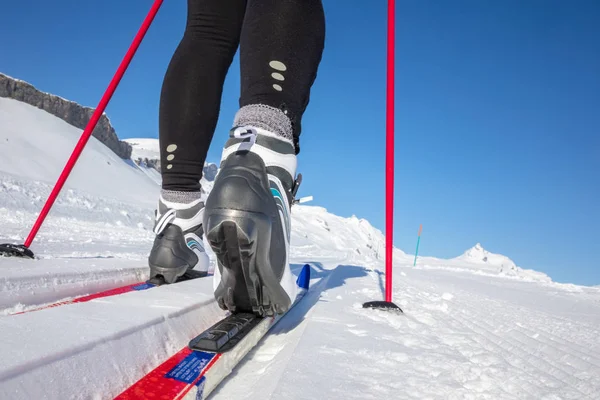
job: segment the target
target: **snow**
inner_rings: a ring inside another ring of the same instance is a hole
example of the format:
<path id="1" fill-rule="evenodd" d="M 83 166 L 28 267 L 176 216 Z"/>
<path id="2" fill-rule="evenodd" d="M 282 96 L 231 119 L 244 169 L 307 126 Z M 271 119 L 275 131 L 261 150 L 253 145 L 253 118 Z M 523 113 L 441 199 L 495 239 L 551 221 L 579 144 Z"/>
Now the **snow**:
<path id="1" fill-rule="evenodd" d="M 160 159 L 159 143 L 158 139 L 146 138 L 129 138 L 122 141 L 129 143 L 132 147 L 132 153 L 131 158 L 135 160 L 139 158 L 147 158 L 150 160 L 156 160 Z"/>
<path id="2" fill-rule="evenodd" d="M 545 282 L 551 282 L 551 278 L 547 275 L 541 272 L 522 268 L 516 265 L 515 262 L 508 257 L 500 254 L 496 254 L 488 251 L 478 242 L 476 245 L 466 251 L 460 256 L 447 260 L 442 260 L 432 257 L 419 257 L 417 267 L 427 269 L 450 269 L 456 271 L 469 271 L 473 273 L 481 275 L 500 276 L 522 280 Z"/>
<path id="3" fill-rule="evenodd" d="M 109 396 L 113 397 L 118 394 L 118 389 L 130 383 L 139 373 L 180 348 L 182 342 L 222 314 L 209 295 L 210 281 L 206 279 L 195 282 L 181 282 L 177 287 L 171 286 L 156 288 L 150 291 L 111 297 L 88 303 L 83 306 L 75 305 L 64 306 L 0 319 L 0 335 L 4 359 L 0 372 L 0 398 L 47 398 L 58 399 Z M 59 384 L 34 385 L 30 382 L 54 381 Z"/>
<path id="4" fill-rule="evenodd" d="M 56 181 L 81 135 L 81 130 L 42 110 L 12 99 L 0 98 L 0 173 L 11 174 L 25 180 L 52 184 Z M 94 137 L 90 137 L 86 146 L 64 187 L 77 189 L 96 196 L 115 198 L 135 204 L 148 204 L 153 197 L 147 195 L 156 193 L 158 187 L 138 169 L 131 165 L 127 168 L 127 163 Z M 17 191 L 15 187 L 7 189 Z"/>
<path id="5" fill-rule="evenodd" d="M 550 296 L 542 286 L 499 279 L 493 281 L 469 274 L 458 274 L 452 271 L 435 272 L 400 267 L 406 276 L 395 275 L 394 298 L 407 314 L 400 316 L 387 312 L 362 309 L 362 301 L 381 297 L 379 271 L 362 266 L 330 263 L 322 266 L 328 273 L 303 311 L 290 324 L 298 325 L 287 334 L 287 326 L 281 326 L 256 349 L 218 392 L 217 398 L 255 399 L 263 396 L 268 398 L 421 399 L 425 398 L 444 399 L 485 398 L 496 399 L 593 398 L 600 391 L 600 345 L 597 340 L 600 321 L 597 293 L 589 293 L 582 297 L 573 293 L 557 291 Z"/>
<path id="6" fill-rule="evenodd" d="M 385 236 L 364 219 L 339 217 L 318 206 L 294 205 L 291 257 L 294 271 L 306 262 L 312 264 L 311 291 L 274 329 L 212 394 L 211 399 L 383 399 L 594 399 L 600 392 L 600 288 L 554 283 L 546 274 L 521 268 L 508 257 L 485 250 L 481 243 L 452 259 L 419 256 L 416 267 L 412 267 L 413 255 L 394 249 L 393 300 L 406 312 L 402 314 L 362 308 L 364 302 L 383 298 Z M 15 315 L 32 307 L 142 281 L 147 278 L 146 258 L 152 244 L 152 218 L 160 182 L 133 162 L 122 160 L 92 137 L 66 186 L 32 245 L 37 260 L 5 258 L 0 261 L 0 398 L 21 399 L 39 398 L 66 399 L 113 398 L 186 344 L 189 339 L 224 315 L 213 300 L 211 278 Z M 81 132 L 43 111 L 13 100 L 0 99 L 0 242 L 22 243 Z M 139 151 L 156 149 L 156 139 L 136 140 Z"/>

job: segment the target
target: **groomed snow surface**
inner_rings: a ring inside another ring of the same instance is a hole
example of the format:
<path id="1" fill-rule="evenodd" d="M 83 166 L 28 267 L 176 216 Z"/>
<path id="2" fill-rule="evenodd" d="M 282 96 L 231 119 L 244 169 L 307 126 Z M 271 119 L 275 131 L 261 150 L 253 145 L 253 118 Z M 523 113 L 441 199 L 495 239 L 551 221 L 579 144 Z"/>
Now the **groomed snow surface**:
<path id="1" fill-rule="evenodd" d="M 505 256 L 489 253 L 479 244 L 455 259 L 423 258 L 412 268 L 412 256 L 395 250 L 393 300 L 406 312 L 401 314 L 362 308 L 363 302 L 382 299 L 384 287 L 384 236 L 363 219 L 338 217 L 317 206 L 293 206 L 292 262 L 294 271 L 307 262 L 312 266 L 312 290 L 213 392 L 212 399 L 600 399 L 600 288 L 555 283 L 545 274 L 520 268 Z M 0 258 L 0 399 L 111 399 L 178 350 L 224 314 L 213 302 L 211 277 L 69 305 L 16 314 L 46 304 L 146 280 L 146 256 L 152 244 L 152 215 L 159 188 L 155 179 L 135 163 L 121 160 L 92 138 L 55 206 L 32 245 L 37 260 Z M 0 99 L 0 241 L 22 244 L 81 131 L 36 108 L 13 100 Z M 143 146 L 153 150 L 151 140 Z"/>

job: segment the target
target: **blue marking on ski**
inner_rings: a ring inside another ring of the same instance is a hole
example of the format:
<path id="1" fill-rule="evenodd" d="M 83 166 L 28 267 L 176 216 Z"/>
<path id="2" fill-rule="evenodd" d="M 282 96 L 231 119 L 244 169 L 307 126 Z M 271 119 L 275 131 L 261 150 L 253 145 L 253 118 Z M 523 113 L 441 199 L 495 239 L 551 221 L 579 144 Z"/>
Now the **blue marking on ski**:
<path id="1" fill-rule="evenodd" d="M 207 394 L 205 390 L 206 375 L 203 375 L 198 379 L 201 374 L 210 374 L 212 367 L 219 363 L 224 363 L 227 365 L 227 371 L 231 371 L 234 368 L 245 358 L 245 354 L 238 359 L 225 360 L 233 353 L 235 358 L 235 352 L 229 353 L 219 352 L 215 353 L 198 350 L 192 350 L 191 355 L 186 357 L 187 360 L 193 353 L 208 361 L 199 368 L 193 368 L 193 371 L 198 371 L 193 375 L 184 375 L 186 383 L 191 380 L 192 385 L 196 378 L 198 381 L 195 385 L 197 387 L 196 400 L 203 400 L 205 395 L 210 395 L 215 388 L 229 375 L 229 372 L 217 371 L 217 375 L 209 379 L 217 379 L 216 386 L 211 388 Z M 276 325 L 278 321 L 282 318 L 303 299 L 309 290 L 310 283 L 311 267 L 309 264 L 305 264 L 302 268 L 296 281 L 299 289 L 297 296 L 290 308 L 286 313 L 263 319 L 263 322 L 269 324 L 267 330 L 258 340 L 268 335 L 270 330 Z M 172 370 L 177 371 L 179 375 L 185 373 L 186 369 L 178 366 Z M 247 351 L 254 347 L 256 345 L 252 345 Z M 215 360 L 214 357 L 220 357 Z M 214 363 L 210 364 L 213 359 Z"/>
<path id="2" fill-rule="evenodd" d="M 188 384 L 193 384 L 195 380 L 199 377 L 202 371 L 212 360 L 217 355 L 204 352 L 193 352 L 187 356 L 165 375 L 165 377 L 184 382 Z"/>
<path id="3" fill-rule="evenodd" d="M 154 284 L 146 283 L 142 283 L 144 284 L 137 285 L 132 287 L 133 290 L 139 291 L 149 289 L 155 287 L 155 285 Z"/>

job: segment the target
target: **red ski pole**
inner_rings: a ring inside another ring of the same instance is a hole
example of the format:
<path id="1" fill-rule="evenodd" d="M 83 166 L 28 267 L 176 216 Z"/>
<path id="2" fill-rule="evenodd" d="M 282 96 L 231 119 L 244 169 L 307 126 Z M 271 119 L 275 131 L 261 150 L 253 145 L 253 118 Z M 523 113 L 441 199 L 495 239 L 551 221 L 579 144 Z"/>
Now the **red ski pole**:
<path id="1" fill-rule="evenodd" d="M 23 256 L 33 258 L 33 254 L 29 248 L 60 192 L 90 137 L 95 127 L 116 89 L 131 61 L 162 4 L 164 0 L 155 0 L 155 1 L 137 33 L 134 39 L 105 92 L 67 162 L 44 206 L 33 226 L 24 244 L 25 245 L 0 244 L 0 255 L 17 256 Z"/>
<path id="2" fill-rule="evenodd" d="M 162 4 L 164 0 L 156 0 L 151 8 L 117 70 L 81 136 L 57 181 L 42 210 L 34 224 L 25 242 L 24 246 L 28 248 L 31 244 L 54 203 L 89 139 L 96 125 L 99 120 L 123 76 Z M 0 252 L 12 253 L 8 255 L 20 255 L 33 256 L 30 250 L 21 248 L 23 246 L 0 245 Z M 29 254 L 22 254 L 25 252 Z"/>
<path id="3" fill-rule="evenodd" d="M 375 301 L 367 302 L 362 306 L 365 308 L 392 309 L 402 311 L 399 307 L 392 302 L 392 279 L 393 257 L 393 216 L 394 194 L 394 75 L 395 25 L 395 0 L 388 0 L 387 21 L 387 63 L 386 106 L 386 216 L 386 226 L 385 230 L 386 238 L 386 272 L 385 301 Z"/>
<path id="4" fill-rule="evenodd" d="M 387 46 L 387 64 L 386 129 L 386 230 L 386 294 L 385 298 L 386 302 L 392 302 L 392 272 L 393 250 L 393 216 L 394 194 L 394 63 L 395 37 L 394 33 L 395 27 L 395 7 L 394 0 L 388 0 L 388 23 Z"/>

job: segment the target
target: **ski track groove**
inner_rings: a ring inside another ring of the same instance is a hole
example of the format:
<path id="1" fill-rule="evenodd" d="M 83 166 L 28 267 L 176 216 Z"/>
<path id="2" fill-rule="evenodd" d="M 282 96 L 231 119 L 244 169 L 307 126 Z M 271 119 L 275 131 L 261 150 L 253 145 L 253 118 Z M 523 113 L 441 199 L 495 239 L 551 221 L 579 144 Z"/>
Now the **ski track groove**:
<path id="1" fill-rule="evenodd" d="M 559 368 L 548 360 L 537 354 L 530 351 L 518 341 L 512 340 L 508 337 L 502 337 L 493 332 L 490 328 L 485 328 L 482 324 L 486 324 L 492 328 L 490 325 L 484 322 L 482 323 L 473 322 L 471 323 L 485 332 L 498 339 L 500 347 L 514 354 L 521 352 L 530 356 L 526 358 L 520 357 L 530 365 L 536 369 L 542 374 L 556 381 L 562 382 L 565 385 L 574 389 L 583 395 L 587 396 L 593 393 L 593 389 L 589 388 L 584 381 L 574 376 L 569 376 L 563 369 Z M 581 389 L 585 385 L 586 393 Z"/>
<path id="2" fill-rule="evenodd" d="M 451 317 L 451 318 L 457 325 L 463 327 L 462 331 L 466 331 L 472 333 L 472 335 L 465 335 L 469 341 L 478 345 L 480 349 L 490 353 L 489 347 L 498 347 L 496 343 L 490 340 L 458 319 Z M 535 399 L 535 397 L 541 387 L 533 385 L 528 381 L 519 382 L 519 388 Z M 509 361 L 504 354 L 493 353 L 495 355 L 503 360 L 507 364 L 522 371 L 523 373 L 532 377 L 534 382 L 536 377 L 527 371 Z M 498 389 L 507 395 L 518 400 L 519 397 L 513 393 L 508 391 L 502 386 L 495 386 L 495 389 Z M 456 349 L 461 355 L 474 364 L 479 364 L 470 360 L 472 360 L 472 356 L 467 353 L 462 348 Z M 461 333 L 461 330 L 456 330 L 455 333 Z M 470 390 L 469 388 L 463 385 L 465 389 Z"/>
<path id="3" fill-rule="evenodd" d="M 544 375 L 552 378 L 577 391 L 584 396 L 588 396 L 594 393 L 595 389 L 588 386 L 588 383 L 575 376 L 565 376 L 564 368 L 567 367 L 573 371 L 573 367 L 568 365 L 558 366 L 552 362 L 549 358 L 544 358 L 538 354 L 530 352 L 523 343 L 513 338 L 512 340 L 507 337 L 502 337 L 493 332 L 494 327 L 476 315 L 470 322 L 485 332 L 487 332 L 498 339 L 498 346 L 512 354 L 517 355 L 514 349 L 527 354 L 535 360 L 533 361 L 529 358 L 517 357 L 525 362 Z M 461 304 L 463 310 L 470 310 L 472 314 L 478 314 L 473 311 L 473 306 L 461 301 L 459 301 L 454 304 Z M 483 300 L 478 299 L 474 303 L 480 304 Z M 531 338 L 535 342 L 540 343 L 537 339 Z M 586 393 L 580 388 L 585 386 Z M 555 346 L 551 346 L 552 350 L 557 350 Z M 480 325 L 485 323 L 489 328 Z M 539 365 L 540 363 L 544 366 L 550 368 L 545 368 Z M 549 320 L 553 317 L 548 314 Z M 501 343 L 507 343 L 503 347 Z M 480 323 L 474 321 L 484 321 Z M 574 379 L 578 383 L 573 383 Z M 581 369 L 576 372 L 582 372 Z M 558 372 L 561 376 L 556 375 Z M 507 333 L 511 332 L 508 329 Z M 546 356 L 549 353 L 545 352 Z M 543 372 L 548 369 L 548 372 Z"/>
<path id="4" fill-rule="evenodd" d="M 539 341 L 540 336 L 536 337 L 530 336 L 523 332 L 522 328 L 515 328 L 506 332 L 510 336 L 515 343 L 518 343 L 526 348 L 535 349 L 535 354 L 548 354 L 550 350 L 557 355 L 560 354 L 562 358 L 569 355 L 553 345 L 547 344 L 540 340 Z M 563 371 L 572 374 L 579 372 L 579 368 L 571 364 L 565 363 L 561 369 Z M 549 364 L 555 368 L 560 368 L 552 360 L 546 359 Z M 587 364 L 586 368 L 592 365 L 575 356 L 578 361 L 583 361 L 581 364 Z"/>
<path id="5" fill-rule="evenodd" d="M 260 340 L 252 350 L 233 368 L 231 373 L 217 386 L 209 396 L 210 399 L 223 397 L 223 392 L 227 393 L 227 383 L 236 380 L 244 368 L 255 363 L 261 368 L 253 372 L 252 380 L 259 380 L 261 375 L 267 372 L 276 363 L 280 370 L 276 372 L 270 372 L 270 377 L 277 378 L 270 382 L 271 390 L 267 398 L 272 399 L 276 392 L 294 354 L 288 346 L 297 347 L 302 339 L 302 335 L 307 326 L 302 320 L 309 320 L 314 311 L 314 306 L 327 286 L 328 281 L 339 266 L 331 270 L 327 270 L 327 274 L 314 283 L 311 282 L 309 290 L 303 299 L 286 315 L 274 326 L 271 332 Z M 299 326 L 295 326 L 292 330 L 286 332 L 286 327 L 293 323 L 294 317 L 300 320 Z M 286 355 L 284 360 L 279 354 L 285 345 Z M 311 276 L 315 271 L 315 266 L 310 262 L 304 262 L 311 266 Z M 279 336 L 285 331 L 284 337 Z"/>
<path id="6" fill-rule="evenodd" d="M 549 317 L 562 322 L 568 325 L 575 325 L 586 328 L 587 330 L 594 331 L 598 331 L 598 326 L 590 325 L 580 320 L 575 320 L 565 317 L 561 316 L 542 310 L 537 309 L 533 309 L 527 308 L 534 313 L 539 314 L 543 314 Z M 561 324 L 556 326 L 563 331 L 564 329 Z M 573 334 L 578 332 L 569 331 L 568 334 Z M 524 308 L 526 307 L 521 307 Z"/>
<path id="7" fill-rule="evenodd" d="M 474 333 L 474 335 L 469 335 L 467 338 L 476 343 L 481 349 L 492 353 L 503 360 L 507 364 L 518 370 L 522 371 L 524 375 L 531 377 L 531 381 L 526 380 L 519 383 L 519 388 L 526 392 L 532 398 L 537 398 L 540 390 L 545 388 L 543 386 L 531 384 L 533 382 L 538 382 L 538 377 L 519 365 L 513 362 L 508 358 L 520 359 L 518 360 L 525 361 L 524 359 L 517 354 L 509 352 L 512 357 L 508 357 L 506 351 L 499 352 L 490 350 L 490 347 L 505 350 L 494 341 L 490 339 L 488 335 L 480 332 L 469 325 L 469 323 L 461 319 L 455 317 L 454 313 L 449 313 L 448 317 L 470 332 Z M 421 294 L 422 300 L 430 301 L 431 299 Z M 497 387 L 506 393 L 503 387 Z M 512 393 L 507 393 L 511 396 L 516 396 Z M 523 379 L 520 375 L 519 378 L 519 382 Z M 468 359 L 472 358 L 467 356 Z"/>
<path id="8" fill-rule="evenodd" d="M 567 340 L 550 332 L 542 327 L 549 326 L 548 321 L 553 320 L 562 322 L 567 321 L 573 325 L 580 325 L 586 327 L 587 325 L 583 323 L 581 324 L 577 321 L 561 318 L 549 313 L 528 309 L 526 321 L 535 326 L 535 329 L 526 327 L 523 323 L 515 323 L 518 328 L 514 328 L 513 322 L 511 318 L 504 318 L 511 322 L 511 327 L 507 328 L 507 334 L 513 332 L 523 336 L 528 340 L 548 346 L 553 350 L 561 353 L 565 356 L 570 357 L 582 362 L 588 366 L 593 366 L 600 369 L 600 363 L 592 362 L 597 361 L 600 362 L 600 359 L 589 353 L 589 349 L 584 348 L 575 342 Z M 513 315 L 516 313 L 515 306 L 508 304 L 498 304 L 498 309 L 503 310 L 506 315 Z M 561 324 L 551 324 L 556 330 L 563 331 Z M 470 308 L 471 310 L 474 308 L 461 301 L 455 303 L 461 303 L 464 309 Z M 559 347 L 552 343 L 547 343 L 552 341 L 561 342 L 563 347 Z M 540 318 L 538 314 L 544 314 L 545 318 Z M 572 336 L 574 332 L 567 332 L 568 336 Z M 530 336 L 522 331 L 527 331 L 532 334 Z M 504 327 L 508 324 L 503 324 L 498 327 Z M 582 357 L 584 357 L 594 360 L 590 361 Z M 499 303 L 495 299 L 493 303 Z M 579 353 L 579 355 L 573 354 L 573 352 Z M 570 351 L 565 351 L 565 347 Z M 477 301 L 483 301 L 481 298 Z M 540 339 L 546 339 L 544 342 Z M 554 337 L 554 340 L 549 337 Z M 525 344 L 520 341 L 521 344 Z"/>
<path id="9" fill-rule="evenodd" d="M 567 341 L 541 328 L 537 328 L 538 331 L 536 331 L 517 323 L 523 332 L 530 332 L 524 336 L 531 337 L 537 334 L 539 338 L 538 340 L 547 345 L 559 350 L 564 354 L 582 361 L 584 363 L 594 367 L 600 369 L 600 359 L 588 353 L 586 353 L 582 350 L 577 349 L 577 347 L 583 348 L 576 343 Z M 544 333 L 544 335 L 539 335 L 540 331 Z M 600 377 L 600 370 L 598 375 Z M 573 353 L 578 353 L 577 355 Z"/>
<path id="10" fill-rule="evenodd" d="M 463 301 L 455 300 L 461 296 L 455 296 L 451 303 L 463 310 L 463 314 L 467 314 L 468 320 L 453 312 L 444 314 L 473 333 L 469 338 L 478 343 L 482 349 L 488 350 L 490 345 L 503 351 L 494 353 L 508 364 L 532 378 L 532 382 L 544 382 L 544 387 L 537 384 L 537 388 L 529 382 L 521 382 L 519 386 L 533 398 L 539 398 L 540 389 L 544 391 L 555 388 L 552 383 L 563 383 L 564 387 L 556 388 L 561 390 L 561 395 L 571 398 L 591 398 L 599 389 L 590 382 L 597 382 L 596 378 L 591 381 L 581 379 L 575 375 L 584 373 L 594 377 L 594 368 L 583 368 L 597 365 L 584 359 L 578 355 L 563 351 L 564 347 L 582 353 L 574 348 L 577 344 L 543 330 L 533 333 L 539 335 L 535 337 L 526 334 L 525 330 L 533 332 L 521 324 L 517 324 L 517 328 L 506 329 L 507 337 L 497 335 L 494 331 L 506 327 L 505 321 L 511 321 L 510 311 L 505 310 L 507 304 L 495 300 L 475 299 L 472 304 L 493 303 L 494 315 L 501 322 L 495 327 L 486 321 L 479 323 L 473 321 L 481 320 L 481 311 Z M 436 302 L 429 294 L 440 292 L 439 288 L 415 288 L 404 285 L 400 292 L 422 299 L 420 304 L 426 305 L 425 309 L 429 311 L 438 311 L 427 307 L 427 303 Z M 566 322 L 577 325 L 577 321 L 559 318 L 549 313 L 545 313 L 544 325 L 537 319 L 526 318 L 525 321 L 532 321 L 539 326 L 549 325 L 548 320 L 555 322 L 551 326 L 555 327 L 560 326 L 556 322 Z M 538 343 L 538 351 L 533 352 L 529 350 L 527 344 L 512 335 L 520 335 L 534 344 Z M 562 355 L 559 360 L 549 358 L 550 353 L 558 353 Z M 565 357 L 575 358 L 577 365 L 567 363 Z M 555 345 L 557 340 L 544 335 L 550 335 L 562 342 L 562 348 Z M 586 354 L 590 359 L 595 360 L 594 356 Z M 551 381 L 545 381 L 540 377 L 545 377 Z M 531 314 L 532 310 L 528 309 L 526 314 Z M 566 362 L 560 364 L 560 359 Z M 484 307 L 485 311 L 491 307 Z M 527 354 L 527 358 L 520 354 Z M 516 364 L 513 360 L 520 360 Z M 573 372 L 572 376 L 566 373 Z M 539 338 L 545 339 L 543 343 Z M 471 299 L 473 294 L 468 294 Z"/>
<path id="11" fill-rule="evenodd" d="M 43 275 L 28 277 L 5 279 L 3 283 L 0 279 L 0 290 L 8 292 L 14 292 L 15 300 L 9 303 L 1 304 L 3 298 L 0 298 L 0 317 L 7 317 L 22 311 L 29 311 L 63 302 L 67 302 L 75 298 L 110 290 L 137 283 L 142 283 L 147 275 L 145 267 L 132 267 L 113 270 L 101 270 L 89 272 L 67 273 L 60 273 L 49 276 Z M 29 297 L 23 295 L 28 293 Z"/>
<path id="12" fill-rule="evenodd" d="M 538 398 L 540 392 L 548 389 L 549 385 L 542 379 L 540 379 L 540 375 L 546 375 L 543 373 L 537 375 L 538 369 L 527 361 L 524 357 L 513 351 L 501 345 L 502 339 L 496 335 L 484 329 L 480 329 L 475 325 L 463 319 L 452 316 L 457 321 L 464 324 L 467 328 L 471 329 L 481 340 L 476 339 L 474 340 L 486 350 L 490 351 L 489 346 L 499 350 L 494 351 L 494 354 L 503 359 L 505 363 L 520 371 L 525 375 L 531 378 L 530 381 L 537 383 L 534 385 L 527 381 L 523 382 L 519 385 L 523 390 L 527 391 L 531 398 Z M 534 371 L 526 367 L 526 364 L 532 365 Z M 549 377 L 553 382 L 557 379 L 553 377 Z M 496 340 L 489 338 L 494 336 Z M 488 346 L 484 345 L 487 341 Z M 519 380 L 523 379 L 519 376 Z"/>
<path id="13" fill-rule="evenodd" d="M 511 360 L 518 359 L 522 361 L 524 360 L 517 355 L 512 353 L 510 358 L 504 351 L 500 353 L 489 348 L 502 348 L 498 343 L 490 339 L 484 334 L 471 327 L 463 321 L 453 316 L 450 316 L 453 320 L 462 325 L 467 329 L 475 334 L 470 337 L 483 350 L 487 352 L 491 352 L 504 361 L 508 365 L 520 371 L 525 375 L 531 377 L 531 381 L 525 380 L 520 375 L 518 378 L 519 384 L 519 388 L 527 393 L 531 398 L 535 398 L 541 389 L 545 388 L 537 384 L 533 384 L 530 382 L 538 382 L 537 377 L 517 363 Z M 512 396 L 516 395 L 512 393 L 508 393 Z"/>
<path id="14" fill-rule="evenodd" d="M 558 356 L 557 361 L 551 363 L 551 360 L 547 360 L 548 363 L 558 369 L 573 376 L 574 379 L 579 379 L 580 383 L 578 387 L 588 387 L 588 392 L 593 393 L 595 389 L 593 388 L 600 386 L 600 380 L 597 378 L 593 378 L 600 376 L 600 371 L 591 364 L 577 356 L 572 356 L 552 345 L 541 342 L 538 338 L 533 338 L 520 330 L 516 329 L 509 333 L 520 335 L 526 341 L 532 342 L 538 345 L 539 354 L 548 354 L 548 349 L 550 349 Z M 589 382 L 596 383 L 595 385 L 591 385 L 586 381 L 577 376 L 583 374 L 591 376 Z M 520 342 L 527 346 L 527 344 L 513 337 L 515 340 Z"/>
<path id="15" fill-rule="evenodd" d="M 571 328 L 575 327 L 584 328 L 588 331 L 593 331 L 598 332 L 599 328 L 596 326 L 589 325 L 585 322 L 562 317 L 543 310 L 533 309 L 526 307 L 519 306 L 518 308 L 511 304 L 512 309 L 522 314 L 524 309 L 527 309 L 528 315 L 527 321 L 535 321 L 534 325 L 537 327 L 541 327 L 545 326 L 548 319 L 556 321 L 561 323 L 554 324 L 554 328 L 559 332 L 564 334 L 569 337 L 580 336 L 580 332 Z M 588 352 L 590 348 L 586 348 L 583 352 Z M 544 319 L 539 317 L 544 314 Z M 543 327 L 538 329 L 543 330 Z M 577 343 L 571 342 L 575 345 Z M 586 336 L 584 339 L 588 339 Z"/>
<path id="16" fill-rule="evenodd" d="M 458 334 L 464 339 L 472 343 L 476 343 L 481 350 L 489 352 L 489 344 L 493 347 L 499 347 L 497 344 L 490 340 L 484 335 L 477 332 L 461 321 L 455 318 L 450 313 L 445 315 L 445 322 L 451 322 L 454 329 L 446 334 Z M 424 304 L 432 302 L 431 297 L 426 295 L 427 292 L 419 288 L 408 286 L 404 283 L 395 286 L 400 288 L 401 293 L 412 293 L 411 297 L 423 300 L 418 304 Z M 529 398 L 538 398 L 539 391 L 544 387 L 534 385 L 528 380 L 523 380 L 523 376 L 519 376 L 519 381 L 518 388 L 528 394 Z M 493 352 L 494 355 L 501 359 L 507 364 L 521 371 L 526 375 L 531 377 L 533 382 L 537 382 L 537 377 L 526 370 L 511 362 L 506 358 L 504 353 Z M 493 389 L 503 392 L 511 399 L 520 399 L 518 395 L 510 392 L 502 385 L 495 385 Z M 426 333 L 421 330 L 420 335 L 426 335 L 433 338 L 448 347 L 440 338 L 439 332 L 431 331 Z M 482 366 L 471 360 L 472 356 L 465 352 L 465 347 L 458 347 L 457 351 L 467 360 L 478 366 Z M 424 327 L 430 327 L 409 313 L 403 316 Z M 457 381 L 469 394 L 472 389 Z M 481 393 L 485 398 L 489 394 Z M 474 334 L 464 334 L 465 331 Z M 429 309 L 424 309 L 427 311 L 434 311 Z M 401 330 L 400 326 L 395 328 Z M 425 395 L 423 392 L 418 395 Z M 434 289 L 429 291 L 436 292 Z M 374 277 L 375 281 L 378 278 Z"/>
<path id="17" fill-rule="evenodd" d="M 490 330 L 495 328 L 487 322 L 475 317 L 472 323 L 481 329 L 488 332 L 500 340 L 500 343 L 506 343 L 506 346 L 499 346 L 515 355 L 515 353 L 512 349 L 525 353 L 532 358 L 526 358 L 520 357 L 535 369 L 548 377 L 554 378 L 555 381 L 561 382 L 566 386 L 577 391 L 584 396 L 588 396 L 594 393 L 595 389 L 590 387 L 587 382 L 575 376 L 570 376 L 564 372 L 567 367 L 569 371 L 578 372 L 586 372 L 581 369 L 577 370 L 572 366 L 565 364 L 558 365 L 548 357 L 549 352 L 540 351 L 536 353 L 529 351 L 527 346 L 522 342 L 513 337 L 511 341 L 510 336 L 501 337 Z M 473 307 L 462 302 L 463 309 L 473 309 Z M 506 334 L 510 335 L 510 332 L 519 331 L 515 328 L 507 330 Z M 531 341 L 540 344 L 541 342 L 535 338 L 529 337 Z M 559 349 L 555 346 L 549 345 L 550 349 L 554 351 Z M 482 324 L 486 324 L 489 328 L 485 328 Z M 550 321 L 552 316 L 548 314 Z M 548 320 L 543 321 L 547 324 Z M 481 320 L 481 323 L 476 322 Z M 532 320 L 528 318 L 525 320 Z"/>

